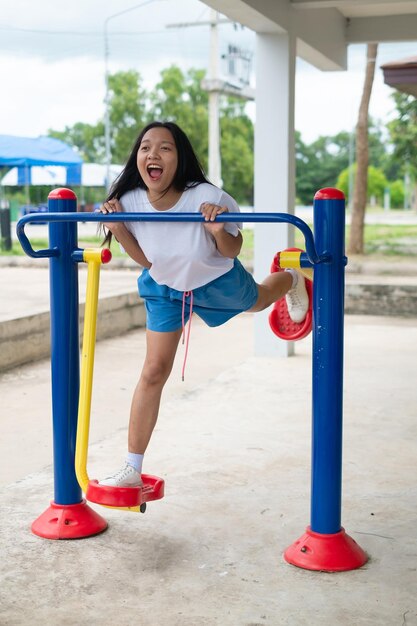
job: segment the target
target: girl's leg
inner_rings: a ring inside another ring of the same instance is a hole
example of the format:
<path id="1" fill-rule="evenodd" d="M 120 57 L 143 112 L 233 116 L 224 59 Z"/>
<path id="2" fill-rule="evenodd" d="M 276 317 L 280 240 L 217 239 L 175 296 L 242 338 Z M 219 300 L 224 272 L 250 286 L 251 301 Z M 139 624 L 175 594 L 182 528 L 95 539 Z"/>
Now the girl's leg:
<path id="1" fill-rule="evenodd" d="M 261 284 L 258 284 L 258 298 L 255 304 L 249 311 L 252 312 L 258 312 L 265 309 L 287 294 L 292 287 L 293 283 L 293 275 L 289 272 L 278 272 L 269 274 Z"/>
<path id="2" fill-rule="evenodd" d="M 133 394 L 130 416 L 128 440 L 128 451 L 137 454 L 144 454 L 150 439 L 157 420 L 162 390 L 171 372 L 182 330 L 180 329 L 172 332 L 158 332 L 146 330 L 147 350 L 145 360 L 140 378 Z"/>
<path id="3" fill-rule="evenodd" d="M 172 368 L 178 344 L 182 330 L 171 332 L 157 332 L 146 330 L 147 350 L 145 360 L 140 378 L 134 392 L 132 400 L 129 426 L 128 443 L 128 455 L 125 465 L 117 472 L 101 481 L 101 485 L 120 487 L 137 487 L 142 485 L 141 474 L 143 455 L 147 447 L 157 420 L 161 395 L 163 388 Z"/>
<path id="4" fill-rule="evenodd" d="M 288 313 L 290 317 L 294 322 L 301 323 L 305 318 L 308 310 L 309 302 L 308 294 L 305 285 L 305 278 L 295 270 L 292 269 L 282 272 L 271 273 L 261 284 L 258 284 L 258 298 L 255 304 L 249 311 L 255 312 L 262 311 L 286 295 Z"/>

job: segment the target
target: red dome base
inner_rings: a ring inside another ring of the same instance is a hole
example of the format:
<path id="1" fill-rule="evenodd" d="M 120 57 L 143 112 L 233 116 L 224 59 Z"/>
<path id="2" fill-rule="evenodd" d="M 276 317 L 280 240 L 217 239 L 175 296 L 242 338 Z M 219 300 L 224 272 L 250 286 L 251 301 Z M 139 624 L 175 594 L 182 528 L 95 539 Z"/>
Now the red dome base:
<path id="1" fill-rule="evenodd" d="M 60 505 L 52 502 L 46 511 L 39 516 L 32 524 L 31 529 L 34 534 L 47 539 L 75 539 L 87 537 L 98 534 L 104 531 L 108 526 L 107 521 L 87 505 L 86 501 L 82 500 L 80 503 L 69 505 Z"/>
<path id="2" fill-rule="evenodd" d="M 310 570 L 314 570 L 331 572 L 352 570 L 360 567 L 366 563 L 368 559 L 367 555 L 360 547 L 350 536 L 346 534 L 343 528 L 337 533 L 333 534 L 322 534 L 314 532 L 308 526 L 306 533 L 285 550 L 284 557 L 287 562 L 298 567 Z"/>

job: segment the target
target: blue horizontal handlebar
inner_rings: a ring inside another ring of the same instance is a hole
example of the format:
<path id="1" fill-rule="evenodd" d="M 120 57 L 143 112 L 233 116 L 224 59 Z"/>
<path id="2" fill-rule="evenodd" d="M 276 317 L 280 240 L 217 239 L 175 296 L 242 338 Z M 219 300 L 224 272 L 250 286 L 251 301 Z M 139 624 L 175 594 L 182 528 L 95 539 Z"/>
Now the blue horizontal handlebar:
<path id="1" fill-rule="evenodd" d="M 56 248 L 36 251 L 32 247 L 24 231 L 25 225 L 29 223 L 48 222 L 95 222 L 99 223 L 114 222 L 158 221 L 171 222 L 205 222 L 204 217 L 199 213 L 126 213 L 103 214 L 98 212 L 92 213 L 52 213 L 47 213 L 27 215 L 20 219 L 17 225 L 17 235 L 23 249 L 28 256 L 40 258 L 56 256 L 60 253 Z M 312 264 L 316 264 L 320 262 L 315 246 L 313 234 L 308 224 L 298 217 L 285 213 L 233 213 L 229 212 L 216 216 L 216 222 L 283 223 L 290 223 L 301 231 L 305 240 L 307 257 Z"/>

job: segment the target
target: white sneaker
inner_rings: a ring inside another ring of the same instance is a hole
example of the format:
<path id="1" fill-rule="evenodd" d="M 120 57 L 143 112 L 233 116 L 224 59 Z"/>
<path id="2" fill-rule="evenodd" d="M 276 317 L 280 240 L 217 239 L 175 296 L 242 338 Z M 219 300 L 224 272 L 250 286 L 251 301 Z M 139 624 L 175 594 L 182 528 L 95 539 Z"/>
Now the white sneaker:
<path id="1" fill-rule="evenodd" d="M 117 472 L 112 476 L 108 477 L 101 481 L 99 481 L 99 485 L 111 486 L 116 487 L 141 487 L 143 484 L 140 474 L 130 465 L 126 463 L 124 467 Z"/>
<path id="2" fill-rule="evenodd" d="M 309 306 L 309 298 L 306 287 L 304 277 L 298 273 L 298 281 L 296 286 L 287 292 L 286 297 L 287 308 L 291 320 L 297 323 L 301 323 L 305 319 Z"/>

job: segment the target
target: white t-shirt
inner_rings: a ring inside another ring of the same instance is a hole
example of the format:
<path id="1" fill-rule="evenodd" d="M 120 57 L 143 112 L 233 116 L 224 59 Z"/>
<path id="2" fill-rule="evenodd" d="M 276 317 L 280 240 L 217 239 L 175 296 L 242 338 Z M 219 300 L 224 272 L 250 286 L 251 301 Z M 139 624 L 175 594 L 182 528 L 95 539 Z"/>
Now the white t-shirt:
<path id="1" fill-rule="evenodd" d="M 217 249 L 214 238 L 200 222 L 141 222 L 125 222 L 126 226 L 137 240 L 146 257 L 152 265 L 149 271 L 151 276 L 156 282 L 180 291 L 192 290 L 208 283 L 232 269 L 234 260 L 221 255 Z M 239 212 L 239 207 L 233 198 L 225 192 L 208 183 L 202 183 L 185 190 L 175 206 L 165 211 L 159 211 L 152 206 L 147 197 L 146 191 L 140 188 L 129 191 L 121 197 L 120 201 L 125 212 L 156 213 L 175 213 L 182 212 L 199 213 L 202 202 L 208 202 L 228 207 L 230 212 Z M 225 223 L 225 229 L 234 236 L 238 235 L 241 223 Z"/>

